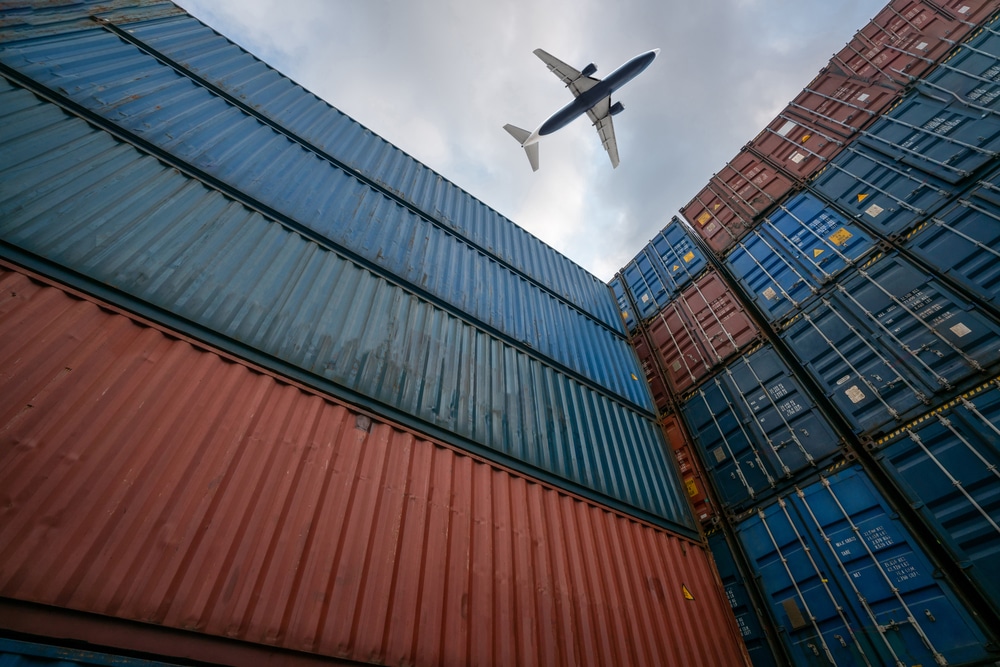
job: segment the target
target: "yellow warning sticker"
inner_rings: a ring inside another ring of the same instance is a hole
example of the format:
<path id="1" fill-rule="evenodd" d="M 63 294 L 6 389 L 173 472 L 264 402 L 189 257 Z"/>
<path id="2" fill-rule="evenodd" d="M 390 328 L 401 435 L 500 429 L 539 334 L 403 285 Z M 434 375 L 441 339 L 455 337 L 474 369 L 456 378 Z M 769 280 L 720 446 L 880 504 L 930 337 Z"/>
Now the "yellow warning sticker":
<path id="1" fill-rule="evenodd" d="M 689 251 L 688 253 L 683 256 L 683 261 L 684 259 L 685 263 L 692 261 L 695 257 L 693 251 Z"/>
<path id="2" fill-rule="evenodd" d="M 638 377 L 633 373 L 632 372 L 631 376 L 633 380 L 637 381 L 638 379 Z"/>
<path id="3" fill-rule="evenodd" d="M 800 142 L 805 143 L 811 136 L 811 134 L 805 134 L 800 140 Z"/>
<path id="4" fill-rule="evenodd" d="M 694 597 L 686 586 L 686 585 L 682 584 L 682 593 L 685 599 L 690 600 L 694 600 L 695 598 Z"/>
<path id="5" fill-rule="evenodd" d="M 714 211 L 718 211 L 721 207 L 721 203 L 717 202 L 716 201 L 713 205 L 712 210 Z"/>
<path id="6" fill-rule="evenodd" d="M 626 311 L 622 311 L 621 314 L 622 318 L 627 320 L 629 316 L 628 312 Z"/>
<path id="7" fill-rule="evenodd" d="M 708 211 L 704 211 L 701 215 L 697 217 L 696 222 L 700 225 L 704 225 L 711 219 L 711 215 Z"/>
<path id="8" fill-rule="evenodd" d="M 842 227 L 827 238 L 836 245 L 840 246 L 854 236 L 849 231 Z"/>
<path id="9" fill-rule="evenodd" d="M 822 254 L 823 254 L 824 250 L 822 249 L 815 249 L 814 248 L 813 253 L 814 259 Z"/>
<path id="10" fill-rule="evenodd" d="M 688 494 L 690 497 L 694 497 L 699 494 L 698 488 L 696 482 L 692 479 L 686 479 L 685 483 Z"/>
<path id="11" fill-rule="evenodd" d="M 677 271 L 680 267 L 681 266 L 676 264 L 672 266 L 672 271 Z"/>
<path id="12" fill-rule="evenodd" d="M 859 203 L 864 201 L 869 195 L 866 193 L 860 193 L 857 195 L 857 199 Z"/>

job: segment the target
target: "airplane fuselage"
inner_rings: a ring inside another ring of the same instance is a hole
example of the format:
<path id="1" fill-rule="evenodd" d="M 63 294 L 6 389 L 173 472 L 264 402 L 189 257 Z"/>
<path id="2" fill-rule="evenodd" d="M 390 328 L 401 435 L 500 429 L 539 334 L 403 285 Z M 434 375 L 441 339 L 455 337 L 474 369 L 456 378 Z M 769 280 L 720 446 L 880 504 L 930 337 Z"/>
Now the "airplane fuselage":
<path id="1" fill-rule="evenodd" d="M 536 141 L 541 137 L 552 133 L 564 127 L 626 84 L 647 68 L 652 62 L 660 49 L 655 49 L 636 56 L 618 68 L 591 88 L 577 97 L 542 123 L 522 145 L 527 145 Z"/>

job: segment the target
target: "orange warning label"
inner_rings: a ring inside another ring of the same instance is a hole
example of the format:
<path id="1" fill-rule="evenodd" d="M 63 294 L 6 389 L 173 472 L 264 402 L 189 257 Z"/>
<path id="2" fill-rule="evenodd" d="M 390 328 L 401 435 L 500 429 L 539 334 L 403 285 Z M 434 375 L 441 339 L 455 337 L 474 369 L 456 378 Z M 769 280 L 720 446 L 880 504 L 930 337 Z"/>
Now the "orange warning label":
<path id="1" fill-rule="evenodd" d="M 854 236 L 849 231 L 842 227 L 829 236 L 828 239 L 836 245 L 840 246 Z"/>

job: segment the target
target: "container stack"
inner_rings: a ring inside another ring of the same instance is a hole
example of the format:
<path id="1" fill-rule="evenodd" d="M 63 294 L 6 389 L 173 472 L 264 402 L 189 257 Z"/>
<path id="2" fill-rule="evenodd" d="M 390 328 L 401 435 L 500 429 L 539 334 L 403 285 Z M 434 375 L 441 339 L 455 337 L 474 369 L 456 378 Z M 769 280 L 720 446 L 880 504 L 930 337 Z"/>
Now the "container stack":
<path id="1" fill-rule="evenodd" d="M 610 282 L 651 386 L 664 388 L 656 403 L 663 429 L 680 434 L 692 456 L 679 454 L 692 503 L 714 511 L 698 511 L 754 664 L 993 664 L 1000 621 L 1000 593 L 990 575 L 1000 538 L 1000 312 L 997 295 L 1000 230 L 1000 22 L 997 2 L 922 2 L 892 0 L 775 119 L 707 184 L 666 228 L 693 232 L 679 247 L 700 246 L 705 270 L 721 285 L 710 313 L 699 313 L 639 268 L 660 235 Z M 682 311 L 712 345 L 693 346 L 677 324 Z M 758 612 L 760 627 L 747 622 L 748 609 Z"/>
<path id="2" fill-rule="evenodd" d="M 454 185 L 168 2 L 115 0 L 6 7 L 0 33 L 0 230 L 2 437 L 0 551 L 0 628 L 46 641 L 82 641 L 158 659 L 234 664 L 308 663 L 321 659 L 382 664 L 745 664 L 745 651 L 658 422 L 655 408 L 611 294 L 602 282 Z M 707 311 L 720 282 L 685 285 L 686 307 Z"/>

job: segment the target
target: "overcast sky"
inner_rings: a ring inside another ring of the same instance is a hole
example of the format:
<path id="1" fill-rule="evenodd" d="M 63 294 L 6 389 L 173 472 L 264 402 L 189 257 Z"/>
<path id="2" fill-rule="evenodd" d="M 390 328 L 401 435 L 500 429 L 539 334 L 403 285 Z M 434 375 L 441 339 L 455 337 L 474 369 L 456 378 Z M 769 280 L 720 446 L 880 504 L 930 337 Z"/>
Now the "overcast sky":
<path id="1" fill-rule="evenodd" d="M 747 142 L 752 139 L 886 2 L 879 0 L 502 0 L 491 2 L 443 0 L 178 0 L 180 6 L 607 281 Z M 579 69 L 593 61 L 604 76 L 639 52 L 658 47 L 662 52 L 649 68 L 614 96 L 627 107 L 614 121 L 622 164 L 614 171 L 589 121 L 584 117 L 540 143 L 540 172 L 533 173 L 521 148 L 501 127 L 509 122 L 531 131 L 572 96 L 531 52 L 540 47 Z"/>

